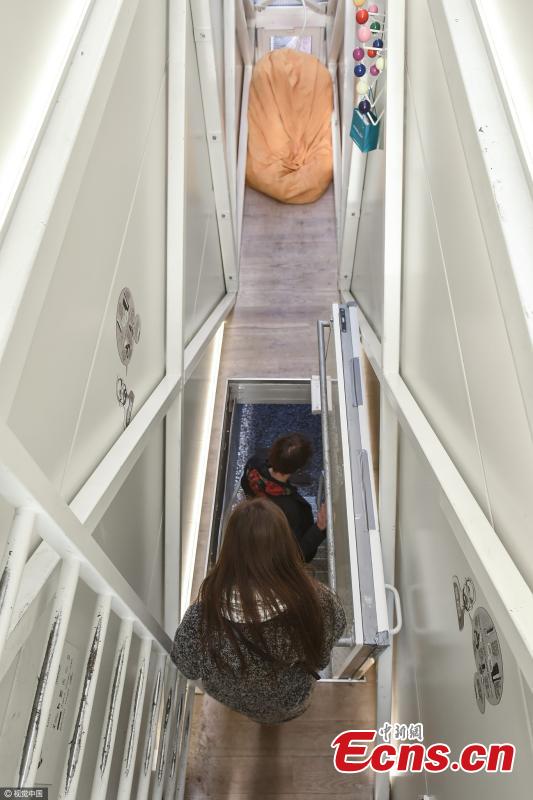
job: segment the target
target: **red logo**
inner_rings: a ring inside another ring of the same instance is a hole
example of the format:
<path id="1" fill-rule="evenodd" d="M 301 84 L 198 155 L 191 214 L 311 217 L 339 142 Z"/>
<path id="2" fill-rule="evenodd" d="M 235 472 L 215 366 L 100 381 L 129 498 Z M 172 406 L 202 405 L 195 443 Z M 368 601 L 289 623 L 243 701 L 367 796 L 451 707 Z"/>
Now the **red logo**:
<path id="1" fill-rule="evenodd" d="M 376 738 L 377 730 L 345 730 L 332 741 L 331 746 L 334 750 L 334 766 L 337 771 L 343 773 L 358 773 L 370 768 L 376 773 L 392 771 L 401 772 L 423 772 L 438 773 L 450 769 L 455 772 L 475 773 L 483 771 L 487 773 L 507 773 L 512 771 L 516 752 L 515 745 L 508 743 L 494 743 L 487 745 L 480 743 L 473 743 L 464 747 L 457 760 L 452 760 L 450 747 L 444 743 L 433 743 L 427 746 L 421 741 L 401 741 L 397 743 L 386 741 L 371 747 Z M 422 726 L 418 724 L 417 729 L 422 730 Z M 382 729 L 380 735 L 383 739 Z"/>

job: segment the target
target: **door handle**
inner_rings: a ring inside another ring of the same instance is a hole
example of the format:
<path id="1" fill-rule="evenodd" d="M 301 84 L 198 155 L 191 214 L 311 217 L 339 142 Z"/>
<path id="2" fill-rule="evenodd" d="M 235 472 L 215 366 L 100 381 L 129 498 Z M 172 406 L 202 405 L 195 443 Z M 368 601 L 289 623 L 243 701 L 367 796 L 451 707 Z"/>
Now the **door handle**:
<path id="1" fill-rule="evenodd" d="M 393 596 L 394 600 L 395 613 L 396 619 L 396 625 L 390 629 L 390 634 L 395 635 L 400 632 L 403 624 L 403 620 L 401 602 L 400 596 L 398 591 L 395 586 L 385 583 L 385 590 L 391 592 Z"/>

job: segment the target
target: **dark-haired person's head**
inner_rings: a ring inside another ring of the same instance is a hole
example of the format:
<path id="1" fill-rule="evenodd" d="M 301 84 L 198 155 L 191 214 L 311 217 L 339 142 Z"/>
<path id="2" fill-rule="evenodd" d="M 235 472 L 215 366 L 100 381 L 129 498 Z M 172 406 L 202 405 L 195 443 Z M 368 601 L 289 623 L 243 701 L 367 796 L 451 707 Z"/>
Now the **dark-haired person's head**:
<path id="1" fill-rule="evenodd" d="M 299 433 L 292 433 L 277 438 L 272 445 L 269 451 L 268 458 L 268 462 L 270 466 L 274 471 L 283 475 L 290 475 L 302 468 L 307 464 L 312 454 L 312 444 L 306 437 Z"/>

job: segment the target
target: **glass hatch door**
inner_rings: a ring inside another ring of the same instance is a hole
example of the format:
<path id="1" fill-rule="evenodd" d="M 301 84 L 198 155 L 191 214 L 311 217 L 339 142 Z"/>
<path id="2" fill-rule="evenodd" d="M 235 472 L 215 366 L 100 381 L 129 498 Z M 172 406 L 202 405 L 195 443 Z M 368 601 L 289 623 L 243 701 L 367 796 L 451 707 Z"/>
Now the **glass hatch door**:
<path id="1" fill-rule="evenodd" d="M 347 618 L 347 629 L 339 647 L 335 648 L 332 666 L 334 677 L 350 677 L 363 670 L 366 663 L 388 644 L 390 636 L 374 480 L 365 384 L 362 368 L 356 304 L 338 305 L 332 306 L 332 320 L 318 323 L 322 426 L 323 438 L 326 505 L 328 513 L 328 569 L 330 586 L 336 590 L 343 604 Z"/>

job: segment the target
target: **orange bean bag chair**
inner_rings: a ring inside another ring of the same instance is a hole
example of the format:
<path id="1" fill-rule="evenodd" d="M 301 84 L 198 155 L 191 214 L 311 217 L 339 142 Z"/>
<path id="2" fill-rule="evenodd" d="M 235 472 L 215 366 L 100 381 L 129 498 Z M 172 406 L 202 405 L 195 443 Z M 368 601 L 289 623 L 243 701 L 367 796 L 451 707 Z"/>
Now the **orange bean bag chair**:
<path id="1" fill-rule="evenodd" d="M 313 56 L 285 47 L 265 55 L 254 68 L 250 89 L 248 114 L 249 134 L 246 178 L 249 186 L 282 202 L 294 204 L 312 203 L 323 195 L 332 180 L 333 168 L 331 133 L 331 117 L 333 109 L 333 93 L 330 72 Z"/>

